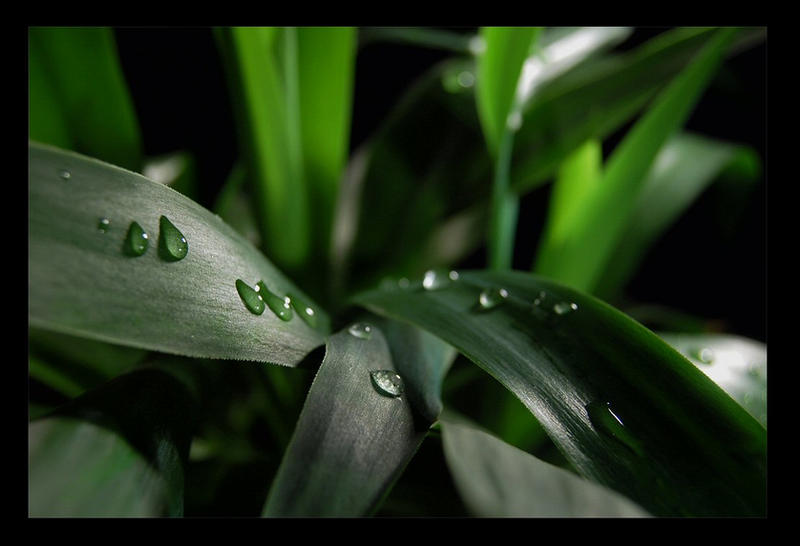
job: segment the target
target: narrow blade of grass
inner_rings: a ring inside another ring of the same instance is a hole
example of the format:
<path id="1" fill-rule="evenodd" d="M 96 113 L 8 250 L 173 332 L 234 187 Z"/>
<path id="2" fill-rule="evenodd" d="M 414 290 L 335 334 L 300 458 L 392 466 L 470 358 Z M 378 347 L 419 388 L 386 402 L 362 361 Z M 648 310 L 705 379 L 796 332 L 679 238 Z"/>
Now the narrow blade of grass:
<path id="1" fill-rule="evenodd" d="M 546 463 L 512 446 L 457 417 L 446 414 L 441 420 L 444 451 L 447 463 L 462 496 L 474 516 L 483 517 L 643 517 L 648 515 L 646 511 L 616 492 L 588 481 L 568 471 Z"/>
<path id="2" fill-rule="evenodd" d="M 252 245 L 213 214 L 172 189 L 125 170 L 69 152 L 33 143 L 29 147 L 29 319 L 32 326 L 117 344 L 177 354 L 209 358 L 255 360 L 293 366 L 321 343 L 329 321 L 325 312 L 272 265 Z M 317 329 L 313 328 L 297 316 L 286 322 L 267 309 L 260 316 L 249 312 L 236 289 L 237 278 L 253 286 L 261 279 L 278 296 L 290 294 L 310 303 L 317 315 Z M 161 216 L 168 217 L 188 242 L 188 255 L 179 261 L 165 261 L 160 244 Z M 126 235 L 132 222 L 137 222 L 150 237 L 145 253 L 139 257 L 125 254 Z M 99 230 L 99 219 L 110 220 Z"/>
<path id="3" fill-rule="evenodd" d="M 535 269 L 537 273 L 558 279 L 581 290 L 594 291 L 611 254 L 630 216 L 632 209 L 645 177 L 659 150 L 667 140 L 685 121 L 716 70 L 737 29 L 727 28 L 719 30 L 692 62 L 656 100 L 648 111 L 629 132 L 608 161 L 602 180 L 597 189 L 578 205 L 567 239 L 558 245 L 549 240 L 542 242 L 542 251 L 538 254 Z"/>
<path id="4" fill-rule="evenodd" d="M 621 493 L 655 515 L 764 515 L 766 503 L 766 430 L 735 401 L 659 337 L 601 301 L 557 283 L 522 272 L 461 272 L 458 281 L 438 290 L 376 290 L 358 295 L 354 301 L 380 314 L 411 323 L 434 334 L 486 370 L 523 402 L 545 429 L 553 442 L 581 475 Z M 498 297 L 499 288 L 506 290 L 506 298 Z"/>
<path id="5" fill-rule="evenodd" d="M 30 138 L 51 144 L 66 147 L 128 169 L 137 170 L 141 167 L 142 145 L 136 113 L 120 65 L 112 30 L 108 28 L 90 28 L 33 27 L 29 29 L 31 87 L 30 92 Z M 49 89 L 41 89 L 45 85 L 53 86 Z"/>

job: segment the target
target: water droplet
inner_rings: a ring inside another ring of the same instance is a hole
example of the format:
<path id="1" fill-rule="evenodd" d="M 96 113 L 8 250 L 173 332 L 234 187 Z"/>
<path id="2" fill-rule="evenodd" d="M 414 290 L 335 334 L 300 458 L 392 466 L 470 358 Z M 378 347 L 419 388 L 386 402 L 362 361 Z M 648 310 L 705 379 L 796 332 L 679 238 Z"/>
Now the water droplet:
<path id="1" fill-rule="evenodd" d="M 59 171 L 59 175 L 62 180 L 67 181 L 71 178 L 71 172 L 65 169 L 63 169 Z"/>
<path id="2" fill-rule="evenodd" d="M 502 288 L 490 288 L 482 291 L 479 296 L 479 305 L 484 309 L 491 309 L 505 301 L 508 296 L 508 292 Z"/>
<path id="3" fill-rule="evenodd" d="M 708 348 L 695 348 L 690 351 L 690 356 L 697 361 L 704 364 L 709 364 L 713 363 L 714 359 L 714 353 L 712 349 Z"/>
<path id="4" fill-rule="evenodd" d="M 355 337 L 363 339 L 370 339 L 372 332 L 372 326 L 367 323 L 355 323 L 348 328 L 349 333 Z"/>
<path id="5" fill-rule="evenodd" d="M 317 320 L 317 316 L 313 308 L 310 306 L 302 299 L 293 294 L 289 294 L 289 298 L 293 307 L 298 314 L 307 324 L 313 328 L 316 328 L 318 322 Z"/>
<path id="6" fill-rule="evenodd" d="M 555 304 L 553 308 L 554 312 L 558 315 L 564 315 L 572 312 L 578 309 L 578 305 L 574 303 L 560 302 Z"/>
<path id="7" fill-rule="evenodd" d="M 290 298 L 286 297 L 281 298 L 270 291 L 262 280 L 257 283 L 257 291 L 259 295 L 274 314 L 284 321 L 288 321 L 292 319 L 293 315 Z"/>
<path id="8" fill-rule="evenodd" d="M 613 437 L 638 455 L 642 455 L 642 448 L 640 444 L 627 429 L 619 415 L 613 411 L 609 402 L 592 402 L 585 406 L 593 426 L 604 433 Z"/>
<path id="9" fill-rule="evenodd" d="M 161 216 L 159 223 L 160 224 L 159 247 L 162 258 L 171 261 L 177 261 L 182 259 L 188 254 L 188 243 L 183 235 L 166 216 Z"/>
<path id="10" fill-rule="evenodd" d="M 379 393 L 391 397 L 398 397 L 402 395 L 404 391 L 404 387 L 402 379 L 396 372 L 389 370 L 375 370 L 370 372 L 370 376 L 373 384 Z"/>
<path id="11" fill-rule="evenodd" d="M 130 224 L 124 244 L 124 251 L 127 255 L 134 256 L 142 256 L 146 251 L 149 244 L 149 236 L 138 223 L 134 221 Z"/>
<path id="12" fill-rule="evenodd" d="M 102 217 L 104 218 L 99 219 L 98 226 L 98 230 L 99 230 L 104 233 L 107 232 L 110 226 L 110 221 L 108 218 Z"/>
<path id="13" fill-rule="evenodd" d="M 473 86 L 475 81 L 475 76 L 471 72 L 467 71 L 463 71 L 458 74 L 457 79 L 459 85 L 464 88 L 469 88 Z"/>
<path id="14" fill-rule="evenodd" d="M 458 280 L 460 276 L 458 272 L 454 270 L 452 270 L 448 273 L 448 277 L 453 281 L 457 281 Z"/>
<path id="15" fill-rule="evenodd" d="M 544 291 L 540 291 L 537 298 L 534 299 L 533 303 L 535 306 L 539 306 L 546 298 L 546 294 Z"/>
<path id="16" fill-rule="evenodd" d="M 248 310 L 257 315 L 261 315 L 265 308 L 264 302 L 257 291 L 251 287 L 241 279 L 237 279 L 235 283 L 237 291 L 240 297 Z"/>
<path id="17" fill-rule="evenodd" d="M 522 114 L 518 111 L 513 111 L 508 117 L 506 123 L 508 129 L 512 131 L 517 131 L 521 128 L 523 121 Z"/>
<path id="18" fill-rule="evenodd" d="M 438 290 L 446 287 L 451 283 L 450 276 L 441 271 L 429 270 L 424 275 L 422 285 L 425 290 Z"/>

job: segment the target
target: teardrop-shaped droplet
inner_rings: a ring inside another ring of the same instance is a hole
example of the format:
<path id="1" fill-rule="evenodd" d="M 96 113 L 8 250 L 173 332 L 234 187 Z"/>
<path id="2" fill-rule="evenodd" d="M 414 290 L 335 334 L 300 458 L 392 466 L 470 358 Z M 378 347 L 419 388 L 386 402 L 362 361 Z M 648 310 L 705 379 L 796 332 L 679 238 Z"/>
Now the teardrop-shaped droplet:
<path id="1" fill-rule="evenodd" d="M 59 176 L 62 180 L 66 181 L 70 180 L 71 176 L 71 172 L 65 169 L 63 169 L 59 171 Z"/>
<path id="2" fill-rule="evenodd" d="M 450 285 L 451 280 L 447 273 L 435 270 L 428 270 L 424 275 L 422 283 L 423 288 L 430 291 L 444 288 Z"/>
<path id="3" fill-rule="evenodd" d="M 592 402 L 585 406 L 593 426 L 600 431 L 614 438 L 638 455 L 642 455 L 642 448 L 640 443 L 631 433 L 626 427 L 619 415 L 614 412 L 609 402 Z"/>
<path id="4" fill-rule="evenodd" d="M 363 323 L 356 323 L 350 326 L 348 330 L 351 335 L 358 338 L 365 339 L 370 339 L 372 332 L 372 327 L 370 324 L 361 322 Z"/>
<path id="5" fill-rule="evenodd" d="M 127 234 L 124 245 L 124 251 L 127 255 L 134 256 L 142 256 L 146 251 L 149 244 L 149 236 L 137 222 L 133 221 L 130 225 Z"/>
<path id="6" fill-rule="evenodd" d="M 188 244 L 186 239 L 183 235 L 166 216 L 161 216 L 160 219 L 159 249 L 162 257 L 169 261 L 177 261 L 185 258 L 188 252 Z"/>
<path id="7" fill-rule="evenodd" d="M 104 233 L 106 233 L 110 227 L 110 220 L 104 217 L 99 219 L 98 224 L 98 230 Z"/>
<path id="8" fill-rule="evenodd" d="M 241 279 L 237 279 L 235 283 L 238 294 L 249 311 L 257 315 L 261 315 L 265 308 L 264 302 L 257 291 L 251 287 Z"/>
<path id="9" fill-rule="evenodd" d="M 318 323 L 316 312 L 314 310 L 310 305 L 301 298 L 292 293 L 288 295 L 292 306 L 300 317 L 312 328 L 316 328 Z"/>
<path id="10" fill-rule="evenodd" d="M 284 321 L 292 320 L 293 314 L 291 307 L 291 300 L 287 297 L 280 297 L 268 290 L 267 285 L 262 281 L 257 282 L 257 290 L 259 295 L 274 314 Z"/>
<path id="11" fill-rule="evenodd" d="M 402 395 L 404 391 L 404 386 L 401 376 L 392 370 L 375 370 L 370 372 L 370 376 L 373 384 L 377 391 L 382 395 L 396 398 Z"/>
<path id="12" fill-rule="evenodd" d="M 508 292 L 502 288 L 491 288 L 483 290 L 480 294 L 478 302 L 481 308 L 489 310 L 504 302 L 508 296 Z"/>
<path id="13" fill-rule="evenodd" d="M 572 312 L 577 310 L 578 308 L 577 304 L 573 303 L 565 302 L 559 302 L 554 305 L 553 310 L 558 315 L 564 315 Z"/>

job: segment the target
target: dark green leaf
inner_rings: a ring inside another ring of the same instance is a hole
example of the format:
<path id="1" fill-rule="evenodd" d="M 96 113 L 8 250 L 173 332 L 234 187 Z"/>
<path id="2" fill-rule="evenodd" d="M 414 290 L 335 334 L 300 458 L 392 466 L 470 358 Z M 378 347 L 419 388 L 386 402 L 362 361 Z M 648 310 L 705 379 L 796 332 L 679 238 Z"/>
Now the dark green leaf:
<path id="1" fill-rule="evenodd" d="M 600 301 L 553 282 L 519 272 L 495 273 L 461 273 L 459 281 L 444 290 L 381 290 L 360 294 L 355 301 L 378 312 L 422 327 L 465 354 L 518 396 L 542 424 L 556 445 L 580 474 L 625 495 L 655 515 L 764 515 L 766 498 L 765 461 L 766 435 L 763 427 L 723 391 L 653 333 Z M 508 297 L 494 297 L 499 305 L 487 310 L 479 304 L 481 290 L 505 288 Z M 624 424 L 616 429 L 612 410 Z"/>
<path id="2" fill-rule="evenodd" d="M 213 214 L 169 188 L 122 169 L 74 154 L 33 143 L 29 149 L 30 325 L 112 343 L 177 354 L 213 358 L 257 360 L 293 366 L 323 341 L 322 334 L 301 320 L 283 321 L 268 311 L 257 317 L 247 310 L 236 291 L 235 282 L 241 278 L 252 285 L 264 279 L 270 290 L 281 295 L 293 292 L 311 301 L 254 248 Z M 162 214 L 171 220 L 188 241 L 188 255 L 178 262 L 164 261 L 155 248 Z M 128 227 L 134 221 L 140 223 L 152 241 L 147 251 L 140 257 L 127 256 L 122 249 Z M 315 305 L 322 332 L 326 330 L 328 320 L 323 310 Z M 105 232 L 98 229 L 98 218 L 110 219 L 110 226 Z M 61 171 L 71 173 L 67 181 L 60 176 Z"/>

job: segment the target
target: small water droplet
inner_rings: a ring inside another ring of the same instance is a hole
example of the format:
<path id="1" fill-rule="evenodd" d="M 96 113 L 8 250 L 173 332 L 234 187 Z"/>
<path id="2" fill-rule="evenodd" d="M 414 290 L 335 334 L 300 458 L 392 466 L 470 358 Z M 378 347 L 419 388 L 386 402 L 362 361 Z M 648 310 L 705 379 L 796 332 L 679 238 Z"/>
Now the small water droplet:
<path id="1" fill-rule="evenodd" d="M 422 283 L 424 290 L 438 290 L 447 287 L 451 282 L 449 275 L 441 271 L 432 270 L 428 270 L 424 275 Z"/>
<path id="2" fill-rule="evenodd" d="M 606 434 L 611 436 L 639 455 L 643 454 L 641 445 L 628 430 L 620 417 L 612 408 L 610 402 L 592 402 L 586 405 L 586 409 L 591 422 L 594 427 Z"/>
<path id="3" fill-rule="evenodd" d="M 475 76 L 469 71 L 461 71 L 457 77 L 457 81 L 460 86 L 464 88 L 469 88 L 473 86 L 475 81 Z"/>
<path id="4" fill-rule="evenodd" d="M 555 304 L 553 308 L 554 312 L 558 315 L 564 315 L 576 311 L 578 308 L 577 304 L 573 303 L 564 302 L 560 302 Z"/>
<path id="5" fill-rule="evenodd" d="M 188 244 L 184 236 L 166 216 L 161 216 L 160 219 L 159 249 L 163 258 L 169 261 L 177 261 L 185 258 L 188 252 Z"/>
<path id="6" fill-rule="evenodd" d="M 317 316 L 313 308 L 306 302 L 304 300 L 293 294 L 289 294 L 288 296 L 293 307 L 298 314 L 307 324 L 313 328 L 316 328 L 318 322 L 317 320 Z"/>
<path id="7" fill-rule="evenodd" d="M 448 273 L 448 277 L 453 281 L 457 281 L 458 280 L 460 276 L 458 272 L 454 270 L 452 270 Z"/>
<path id="8" fill-rule="evenodd" d="M 235 283 L 238 294 L 249 311 L 257 315 L 261 315 L 265 308 L 264 302 L 258 292 L 242 280 L 238 278 Z"/>
<path id="9" fill-rule="evenodd" d="M 508 296 L 508 292 L 502 288 L 490 288 L 482 291 L 479 296 L 479 305 L 484 309 L 492 309 L 505 301 Z"/>
<path id="10" fill-rule="evenodd" d="M 293 315 L 290 298 L 286 297 L 282 298 L 269 291 L 263 280 L 257 283 L 258 294 L 274 314 L 284 321 L 288 321 L 292 319 Z"/>
<path id="11" fill-rule="evenodd" d="M 59 175 L 62 180 L 67 181 L 71 178 L 71 172 L 65 169 L 63 169 L 59 171 Z"/>
<path id="12" fill-rule="evenodd" d="M 534 299 L 533 304 L 533 305 L 538 306 L 544 301 L 546 297 L 546 293 L 544 291 L 540 291 L 537 298 Z"/>
<path id="13" fill-rule="evenodd" d="M 108 230 L 110 226 L 110 220 L 104 217 L 99 219 L 98 226 L 98 230 L 104 233 L 106 233 Z"/>
<path id="14" fill-rule="evenodd" d="M 715 356 L 713 350 L 704 346 L 703 348 L 695 348 L 690 351 L 690 356 L 695 360 L 701 363 L 705 364 L 709 364 L 713 363 Z"/>
<path id="15" fill-rule="evenodd" d="M 149 244 L 149 236 L 138 223 L 134 221 L 130 224 L 124 244 L 124 251 L 127 255 L 134 256 L 142 256 L 146 251 Z"/>
<path id="16" fill-rule="evenodd" d="M 370 372 L 370 376 L 373 384 L 379 393 L 391 397 L 398 397 L 402 395 L 404 391 L 404 386 L 401 376 L 395 372 L 390 370 L 375 370 Z"/>
<path id="17" fill-rule="evenodd" d="M 372 327 L 370 324 L 361 322 L 363 323 L 356 323 L 350 326 L 348 330 L 351 335 L 358 338 L 365 339 L 370 339 L 372 332 Z"/>

